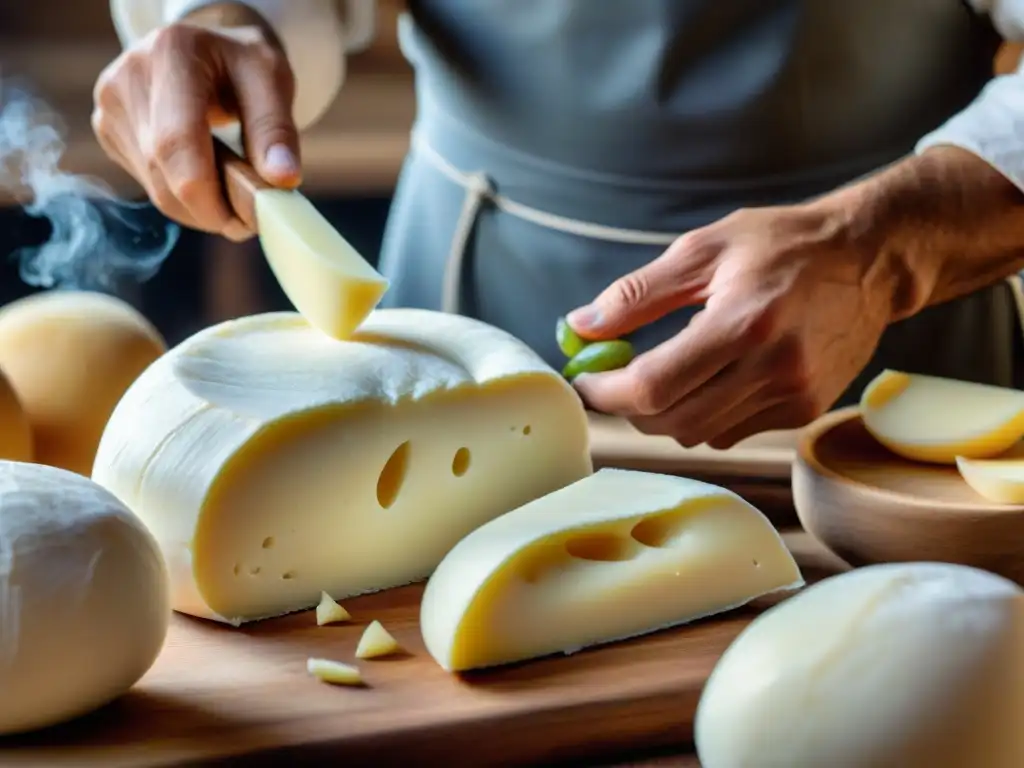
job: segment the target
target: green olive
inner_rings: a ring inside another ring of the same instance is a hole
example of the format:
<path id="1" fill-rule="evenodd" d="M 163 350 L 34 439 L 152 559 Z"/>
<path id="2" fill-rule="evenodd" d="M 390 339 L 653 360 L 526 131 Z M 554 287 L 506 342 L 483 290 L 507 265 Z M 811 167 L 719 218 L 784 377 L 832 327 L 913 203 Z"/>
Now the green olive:
<path id="1" fill-rule="evenodd" d="M 565 317 L 558 319 L 556 326 L 556 339 L 559 347 L 563 353 L 568 358 L 572 358 L 579 353 L 589 344 L 577 334 L 568 323 Z"/>
<path id="2" fill-rule="evenodd" d="M 625 367 L 634 358 L 634 349 L 630 342 L 623 340 L 592 342 L 570 359 L 563 369 L 563 375 L 570 380 L 584 373 L 597 373 L 609 371 Z"/>

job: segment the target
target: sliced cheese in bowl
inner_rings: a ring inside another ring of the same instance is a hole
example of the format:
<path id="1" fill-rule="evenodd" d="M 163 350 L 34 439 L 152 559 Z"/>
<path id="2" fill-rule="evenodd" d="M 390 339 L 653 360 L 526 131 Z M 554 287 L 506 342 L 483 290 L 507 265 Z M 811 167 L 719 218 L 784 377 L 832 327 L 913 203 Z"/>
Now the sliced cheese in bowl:
<path id="1" fill-rule="evenodd" d="M 182 612 L 236 624 L 317 606 L 325 591 L 335 600 L 425 579 L 460 538 L 492 518 L 591 474 L 586 413 L 573 388 L 529 348 L 505 332 L 469 318 L 420 310 L 380 310 L 372 314 L 351 341 L 335 341 L 313 328 L 295 312 L 261 315 L 216 325 L 183 342 L 147 369 L 118 404 L 101 442 L 92 478 L 124 500 L 154 533 L 171 568 L 174 608 Z"/>
<path id="2" fill-rule="evenodd" d="M 1000 504 L 1019 505 L 1024 504 L 1024 444 L 1018 443 L 1005 453 L 990 459 L 970 459 L 957 456 L 956 463 L 959 473 L 967 484 L 983 498 Z"/>
<path id="3" fill-rule="evenodd" d="M 685 478 L 625 470 L 603 469 L 593 475 L 491 521 L 469 534 L 446 556 L 427 584 L 421 607 L 421 630 L 427 650 L 445 670 L 460 671 L 509 663 L 633 637 L 737 608 L 767 593 L 803 586 L 800 570 L 775 529 L 761 512 L 727 489 Z"/>
<path id="4" fill-rule="evenodd" d="M 891 451 L 910 460 L 953 465 L 958 455 L 970 459 L 993 457 L 1005 451 L 1024 436 L 1024 392 L 1010 389 L 944 378 L 885 370 L 869 383 L 862 395 L 860 406 L 863 423 L 870 434 Z"/>

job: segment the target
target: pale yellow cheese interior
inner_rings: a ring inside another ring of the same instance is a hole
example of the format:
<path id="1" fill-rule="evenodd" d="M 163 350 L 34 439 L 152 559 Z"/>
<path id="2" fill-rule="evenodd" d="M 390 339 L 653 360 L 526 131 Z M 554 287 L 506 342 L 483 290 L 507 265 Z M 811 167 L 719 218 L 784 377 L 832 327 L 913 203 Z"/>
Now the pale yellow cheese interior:
<path id="1" fill-rule="evenodd" d="M 1024 437 L 1024 392 L 981 384 L 887 370 L 880 374 L 866 387 L 861 400 L 861 415 L 866 428 L 878 441 L 895 453 L 913 460 L 954 465 L 957 456 L 973 459 L 991 457 L 1001 453 Z"/>
<path id="2" fill-rule="evenodd" d="M 759 511 L 726 490 L 684 478 L 620 470 L 606 469 L 501 517 L 471 533 L 451 551 L 428 582 L 421 609 L 421 628 L 427 649 L 444 669 L 457 670 L 492 666 L 622 639 L 715 614 L 744 604 L 763 594 L 802 585 L 800 570 L 773 527 Z"/>
<path id="3" fill-rule="evenodd" d="M 286 296 L 308 322 L 330 336 L 339 339 L 348 339 L 377 305 L 388 288 L 388 281 L 373 268 L 317 210 L 300 192 L 272 189 L 258 192 L 255 199 L 260 243 L 269 265 Z"/>

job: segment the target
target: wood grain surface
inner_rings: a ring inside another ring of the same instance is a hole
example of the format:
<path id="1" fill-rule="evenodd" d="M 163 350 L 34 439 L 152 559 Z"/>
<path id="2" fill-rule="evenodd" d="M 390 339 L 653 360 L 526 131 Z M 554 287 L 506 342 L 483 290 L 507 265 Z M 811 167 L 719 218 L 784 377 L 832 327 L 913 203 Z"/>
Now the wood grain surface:
<path id="1" fill-rule="evenodd" d="M 166 648 L 152 670 L 129 694 L 100 712 L 69 725 L 14 740 L 0 741 L 0 764 L 6 768 L 164 768 L 168 766 L 374 764 L 430 766 L 554 764 L 569 760 L 585 760 L 592 765 L 647 749 L 688 746 L 695 709 L 707 675 L 730 642 L 769 601 L 724 616 L 627 642 L 462 677 L 446 674 L 425 654 L 416 624 L 421 587 L 414 586 L 343 602 L 353 615 L 353 623 L 318 628 L 311 611 L 237 630 L 176 615 Z M 359 662 L 369 686 L 360 690 L 327 686 L 305 674 L 306 657 L 319 656 L 350 662 L 363 627 L 378 618 L 408 650 L 397 658 Z M 786 536 L 809 581 L 845 568 L 801 533 Z"/>

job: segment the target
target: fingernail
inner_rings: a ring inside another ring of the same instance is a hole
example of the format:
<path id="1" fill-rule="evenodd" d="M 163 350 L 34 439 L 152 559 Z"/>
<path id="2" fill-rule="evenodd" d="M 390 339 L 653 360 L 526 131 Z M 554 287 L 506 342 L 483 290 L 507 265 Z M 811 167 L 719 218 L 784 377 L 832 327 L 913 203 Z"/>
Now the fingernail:
<path id="1" fill-rule="evenodd" d="M 266 171 L 275 175 L 286 176 L 291 176 L 299 173 L 299 164 L 295 155 L 288 146 L 281 144 L 274 144 L 266 153 L 264 162 Z"/>
<path id="2" fill-rule="evenodd" d="M 583 328 L 588 329 L 595 329 L 602 323 L 602 316 L 599 308 L 592 305 L 588 305 L 572 311 L 567 316 L 567 320 L 571 326 L 577 329 Z"/>

